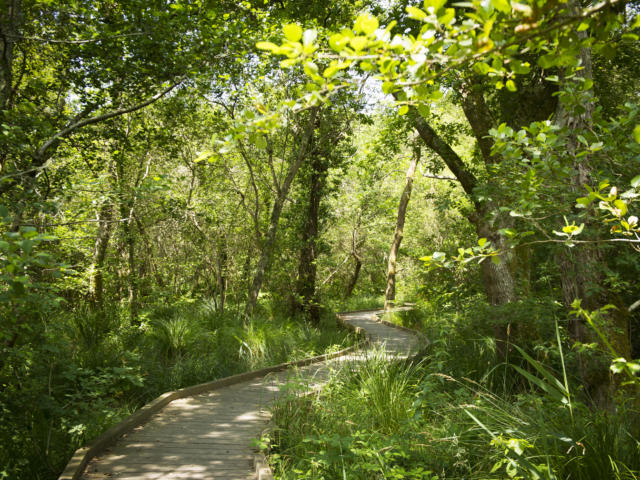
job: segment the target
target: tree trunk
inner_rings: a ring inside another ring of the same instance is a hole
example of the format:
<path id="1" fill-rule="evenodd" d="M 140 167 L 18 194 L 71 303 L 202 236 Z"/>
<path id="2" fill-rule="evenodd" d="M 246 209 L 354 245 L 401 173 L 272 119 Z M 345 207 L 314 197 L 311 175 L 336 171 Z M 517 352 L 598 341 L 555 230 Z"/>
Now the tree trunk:
<path id="1" fill-rule="evenodd" d="M 499 256 L 499 264 L 486 259 L 481 263 L 481 276 L 488 301 L 491 305 L 498 306 L 507 304 L 517 300 L 515 283 L 510 266 L 512 254 L 506 245 L 504 237 L 496 231 L 496 227 L 490 224 L 485 211 L 482 209 L 474 214 L 469 218 L 475 226 L 479 238 L 487 238 L 492 244 L 495 249 L 503 251 Z M 492 323 L 496 345 L 496 353 L 499 361 L 507 361 L 508 347 L 512 333 L 512 324 L 505 318 L 494 318 Z"/>
<path id="2" fill-rule="evenodd" d="M 317 246 L 319 227 L 319 216 L 320 204 L 323 193 L 327 164 L 318 154 L 312 156 L 309 190 L 309 202 L 306 221 L 302 236 L 302 246 L 298 270 L 298 278 L 296 287 L 297 297 L 294 301 L 296 309 L 302 311 L 310 322 L 317 325 L 320 320 L 320 311 L 316 296 L 317 252 Z"/>
<path id="3" fill-rule="evenodd" d="M 14 52 L 16 39 L 20 32 L 20 25 L 22 21 L 22 9 L 21 0 L 8 0 L 0 12 L 0 111 L 7 109 L 13 92 L 13 70 Z"/>
<path id="4" fill-rule="evenodd" d="M 358 215 L 357 223 L 352 232 L 352 247 L 351 254 L 355 261 L 354 271 L 349 282 L 345 291 L 345 299 L 351 296 L 359 278 L 362 266 L 362 258 L 358 252 L 358 232 L 360 225 L 360 218 Z"/>
<path id="5" fill-rule="evenodd" d="M 98 229 L 94 246 L 93 261 L 90 271 L 89 290 L 91 299 L 94 305 L 99 312 L 103 312 L 104 308 L 104 282 L 103 271 L 106 254 L 112 231 L 113 211 L 113 207 L 110 203 L 110 199 L 106 199 L 98 213 Z"/>
<path id="6" fill-rule="evenodd" d="M 613 303 L 602 287 L 604 267 L 603 253 L 597 244 L 586 244 L 571 249 L 565 248 L 558 254 L 557 261 L 560 272 L 563 299 L 566 309 L 570 308 L 575 299 L 580 299 L 583 307 L 588 310 L 595 310 L 607 303 Z M 579 146 L 578 135 L 583 131 L 592 129 L 593 117 L 593 103 L 588 100 L 581 102 L 581 111 L 574 111 L 563 102 L 558 103 L 555 120 L 557 124 L 571 132 L 566 145 L 566 156 L 571 159 L 575 173 L 569 186 L 572 199 L 583 194 L 585 185 L 593 183 L 591 156 L 577 157 Z M 579 354 L 578 359 L 581 377 L 595 404 L 601 408 L 608 409 L 612 408 L 612 384 L 609 370 L 598 361 Z M 605 329 L 605 333 L 620 357 L 630 358 L 629 318 L 626 312 L 613 312 L 606 314 L 609 324 Z M 589 329 L 582 318 L 577 316 L 569 316 L 569 333 L 572 341 L 580 343 L 590 343 L 596 340 L 595 335 Z M 591 51 L 587 48 L 582 48 L 579 56 L 581 69 L 574 72 L 576 76 L 592 81 L 593 73 Z M 589 230 L 589 223 L 594 224 L 592 231 L 597 228 L 591 214 L 587 211 L 587 219 L 582 219 Z M 572 11 L 579 12 L 580 4 L 574 0 L 567 5 Z M 585 32 L 580 32 L 578 36 L 585 38 Z"/>
<path id="7" fill-rule="evenodd" d="M 0 119 L 5 120 L 7 114 L 2 112 L 11 109 L 12 99 L 14 92 L 13 87 L 14 53 L 16 40 L 16 36 L 20 33 L 22 21 L 23 21 L 21 0 L 7 0 L 5 4 L 0 8 Z M 3 171 L 7 158 L 7 150 L 5 140 L 0 139 L 0 172 Z M 4 194 L 4 184 L 0 188 L 0 195 Z M 11 182 L 3 182 L 6 184 Z"/>
<path id="8" fill-rule="evenodd" d="M 420 158 L 420 147 L 416 146 L 409 166 L 406 175 L 406 182 L 399 203 L 395 233 L 391 246 L 388 260 L 387 279 L 387 284 L 385 294 L 385 302 L 384 306 L 385 310 L 392 308 L 395 299 L 396 289 L 396 264 L 398 252 L 403 238 L 403 233 L 407 209 L 410 200 L 416 168 Z"/>
<path id="9" fill-rule="evenodd" d="M 133 216 L 139 233 L 144 243 L 144 247 L 147 254 L 146 262 L 149 270 L 153 275 L 158 286 L 164 289 L 165 283 L 164 279 L 155 262 L 154 263 L 153 246 L 151 240 L 144 225 L 134 211 Z"/>
<path id="10" fill-rule="evenodd" d="M 216 287 L 219 298 L 219 302 L 217 302 L 217 308 L 223 315 L 225 307 L 227 288 L 227 274 L 226 276 L 228 257 L 226 239 L 223 239 L 218 242 L 217 254 L 216 259 L 217 263 L 216 282 Z"/>
<path id="11" fill-rule="evenodd" d="M 476 211 L 467 217 L 475 227 L 479 238 L 485 238 L 490 241 L 495 249 L 507 252 L 505 238 L 498 232 L 503 226 L 499 218 L 492 223 L 489 219 L 489 213 L 494 210 L 493 205 L 478 200 L 473 194 L 478 181 L 458 155 L 435 131 L 420 114 L 415 107 L 410 107 L 409 115 L 414 127 L 426 145 L 439 155 L 458 180 L 464 190 L 472 199 Z M 497 257 L 501 260 L 497 265 L 487 259 L 481 263 L 481 273 L 484 287 L 489 303 L 496 306 L 507 304 L 516 300 L 515 282 L 510 266 L 510 253 L 503 253 Z M 511 332 L 511 325 L 502 318 L 494 318 L 493 324 L 498 360 L 505 361 L 507 352 L 507 346 Z M 468 119 L 474 131 L 480 133 L 487 130 L 488 119 L 481 119 L 475 113 Z M 494 162 L 486 145 L 479 144 L 482 153 L 490 156 L 484 160 L 489 163 Z M 474 102 L 481 100 L 473 95 L 468 95 L 466 100 L 467 108 Z"/>
<path id="12" fill-rule="evenodd" d="M 138 319 L 138 312 L 139 308 L 138 301 L 138 276 L 136 268 L 137 261 L 136 263 L 135 247 L 136 241 L 131 218 L 123 223 L 126 246 L 128 269 L 128 291 L 130 311 L 130 318 L 132 323 L 136 323 Z"/>
<path id="13" fill-rule="evenodd" d="M 266 272 L 270 266 L 272 259 L 280 217 L 292 183 L 304 159 L 308 154 L 309 147 L 314 130 L 317 107 L 314 107 L 311 111 L 307 125 L 301 139 L 297 152 L 296 157 L 292 159 L 290 164 L 284 181 L 280 187 L 272 208 L 268 230 L 264 238 L 261 253 L 253 280 L 248 293 L 248 297 L 244 312 L 245 318 L 249 318 L 253 314 Z"/>
<path id="14" fill-rule="evenodd" d="M 135 240 L 135 235 L 133 227 L 134 220 L 135 196 L 128 198 L 130 188 L 125 183 L 125 174 L 123 162 L 123 158 L 118 157 L 116 161 L 119 208 L 122 228 L 122 237 L 124 245 L 124 251 L 127 261 L 127 267 L 126 280 L 130 313 L 130 320 L 132 324 L 136 323 L 138 319 L 138 277 L 136 269 Z M 134 187 L 137 187 L 137 181 Z"/>
<path id="15" fill-rule="evenodd" d="M 354 258 L 355 262 L 354 270 L 348 285 L 345 291 L 345 299 L 351 296 L 359 278 L 362 266 L 362 259 L 357 253 L 353 252 L 352 254 Z"/>

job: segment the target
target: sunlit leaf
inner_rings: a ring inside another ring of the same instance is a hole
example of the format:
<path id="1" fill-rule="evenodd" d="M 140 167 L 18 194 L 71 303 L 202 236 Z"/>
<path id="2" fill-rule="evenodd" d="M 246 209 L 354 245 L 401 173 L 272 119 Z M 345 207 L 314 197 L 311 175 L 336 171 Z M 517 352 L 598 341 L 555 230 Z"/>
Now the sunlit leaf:
<path id="1" fill-rule="evenodd" d="M 369 35 L 373 33 L 378 29 L 379 25 L 378 19 L 374 16 L 368 13 L 363 13 L 358 16 L 356 20 L 354 26 L 354 31 L 359 32 Z"/>
<path id="2" fill-rule="evenodd" d="M 287 40 L 294 42 L 298 42 L 302 38 L 303 32 L 302 28 L 296 24 L 287 24 L 283 26 L 283 32 Z"/>
<path id="3" fill-rule="evenodd" d="M 407 6 L 406 9 L 407 13 L 409 14 L 410 18 L 420 21 L 424 21 L 428 16 L 424 11 L 416 7 L 411 6 Z"/>

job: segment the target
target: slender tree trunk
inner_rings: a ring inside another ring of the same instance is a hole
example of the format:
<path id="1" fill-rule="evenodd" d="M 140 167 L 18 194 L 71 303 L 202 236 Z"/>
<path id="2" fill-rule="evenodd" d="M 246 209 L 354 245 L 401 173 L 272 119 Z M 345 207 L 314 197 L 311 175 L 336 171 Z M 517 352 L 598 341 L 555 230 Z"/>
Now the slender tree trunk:
<path id="1" fill-rule="evenodd" d="M 4 118 L 6 114 L 1 112 L 11 109 L 13 93 L 14 56 L 16 37 L 20 32 L 23 20 L 22 15 L 22 4 L 21 0 L 7 0 L 0 9 L 0 118 Z M 4 140 L 0 139 L 0 172 L 2 172 L 7 159 L 7 155 Z M 0 187 L 0 195 L 5 192 Z"/>
<path id="2" fill-rule="evenodd" d="M 360 217 L 358 216 L 357 222 L 352 232 L 352 245 L 351 254 L 355 261 L 354 270 L 346 289 L 344 299 L 348 298 L 351 296 L 359 278 L 362 266 L 362 258 L 358 252 L 358 233 L 360 225 Z"/>
<path id="3" fill-rule="evenodd" d="M 489 213 L 494 210 L 493 205 L 478 201 L 473 194 L 478 181 L 453 149 L 435 131 L 414 107 L 410 107 L 409 115 L 414 127 L 426 145 L 439 155 L 460 183 L 463 189 L 471 198 L 474 203 L 475 211 L 467 217 L 475 227 L 479 238 L 485 238 L 493 243 L 494 248 L 508 252 L 504 237 L 498 232 L 504 225 L 500 221 L 494 222 L 489 221 Z M 510 266 L 511 258 L 509 253 L 503 253 L 499 255 L 500 262 L 496 264 L 488 260 L 481 263 L 481 273 L 484 287 L 489 303 L 496 306 L 507 304 L 516 300 L 516 285 Z M 508 342 L 511 332 L 511 325 L 502 318 L 495 318 L 493 324 L 498 360 L 506 360 Z M 475 132 L 480 133 L 487 130 L 489 122 L 485 119 L 480 119 L 475 113 L 468 118 Z M 467 110 L 474 102 L 479 102 L 480 98 L 476 97 L 472 90 L 465 101 Z M 490 155 L 484 161 L 490 163 L 495 162 L 485 144 L 479 144 L 483 155 Z"/>
<path id="4" fill-rule="evenodd" d="M 124 234 L 126 246 L 128 269 L 128 293 L 130 309 L 130 314 L 131 322 L 133 323 L 137 322 L 138 318 L 139 303 L 138 302 L 138 281 L 136 251 L 136 239 L 131 218 L 124 223 Z"/>
<path id="5" fill-rule="evenodd" d="M 165 282 L 155 262 L 154 263 L 153 246 L 151 240 L 144 225 L 134 211 L 133 217 L 139 233 L 144 243 L 144 247 L 147 254 L 146 263 L 148 265 L 148 269 L 153 275 L 158 286 L 164 289 Z"/>
<path id="6" fill-rule="evenodd" d="M 0 111 L 7 109 L 13 90 L 13 70 L 14 52 L 16 39 L 20 32 L 20 26 L 22 22 L 22 4 L 21 0 L 6 0 L 6 2 L 0 11 Z"/>
<path id="7" fill-rule="evenodd" d="M 303 161 L 308 154 L 309 147 L 314 130 L 317 107 L 311 110 L 310 117 L 300 142 L 296 155 L 292 160 L 289 166 L 285 179 L 280 187 L 272 208 L 268 230 L 263 240 L 262 249 L 254 277 L 249 291 L 244 313 L 247 319 L 253 314 L 266 272 L 270 266 L 272 259 L 280 217 L 287 197 L 293 181 Z"/>
<path id="8" fill-rule="evenodd" d="M 219 300 L 217 308 L 219 309 L 220 313 L 224 313 L 225 303 L 226 303 L 227 285 L 228 280 L 226 276 L 228 259 L 226 238 L 218 241 L 217 256 L 217 264 L 216 283 Z"/>
<path id="9" fill-rule="evenodd" d="M 403 233 L 407 209 L 409 204 L 413 186 L 413 182 L 416 168 L 420 158 L 421 150 L 419 146 L 416 146 L 409 166 L 406 175 L 406 182 L 399 203 L 395 233 L 391 246 L 389 255 L 387 273 L 387 284 L 385 294 L 385 310 L 392 308 L 395 300 L 396 290 L 396 266 L 398 253 L 403 237 Z"/>
<path id="10" fill-rule="evenodd" d="M 507 246 L 503 236 L 497 232 L 495 226 L 488 222 L 486 212 L 482 209 L 469 217 L 471 221 L 475 226 L 479 238 L 487 238 L 492 244 L 495 249 L 505 251 L 499 257 L 499 264 L 487 259 L 481 263 L 481 276 L 489 304 L 496 306 L 508 304 L 517 300 L 515 281 L 510 267 L 511 261 L 511 253 Z M 504 362 L 507 358 L 508 348 L 512 334 L 512 325 L 507 318 L 495 318 L 493 322 L 494 337 L 496 341 L 496 352 L 499 360 Z"/>
<path id="11" fill-rule="evenodd" d="M 124 253 L 127 260 L 127 271 L 126 278 L 128 297 L 128 301 L 130 309 L 130 319 L 132 324 L 136 323 L 138 319 L 138 277 L 136 267 L 136 242 L 133 219 L 135 206 L 135 196 L 130 197 L 127 191 L 130 187 L 126 186 L 125 181 L 125 172 L 122 158 L 116 159 L 117 180 L 119 195 L 119 211 L 121 219 L 122 231 L 122 235 L 124 246 Z M 137 187 L 137 183 L 133 187 Z"/>
<path id="12" fill-rule="evenodd" d="M 114 214 L 113 207 L 110 203 L 110 199 L 107 199 L 101 207 L 98 213 L 98 229 L 94 246 L 93 261 L 90 271 L 89 291 L 92 301 L 99 312 L 104 311 L 104 284 L 103 269 L 107 251 L 112 231 L 112 223 Z"/>
<path id="13" fill-rule="evenodd" d="M 306 221 L 302 236 L 303 245 L 301 251 L 298 270 L 296 307 L 304 313 L 308 320 L 317 325 L 320 320 L 320 310 L 316 299 L 317 251 L 317 246 L 319 227 L 319 216 L 320 204 L 323 193 L 327 163 L 318 155 L 313 155 L 312 159 L 309 192 L 309 202 Z"/>
<path id="14" fill-rule="evenodd" d="M 273 255 L 273 250 L 275 246 L 276 236 L 280 218 L 284 204 L 285 198 L 279 197 L 274 203 L 271 213 L 269 227 L 265 236 L 260 256 L 252 282 L 249 290 L 248 299 L 245 308 L 245 315 L 248 319 L 252 314 L 257 302 L 258 297 L 263 283 L 266 272 L 270 266 Z"/>

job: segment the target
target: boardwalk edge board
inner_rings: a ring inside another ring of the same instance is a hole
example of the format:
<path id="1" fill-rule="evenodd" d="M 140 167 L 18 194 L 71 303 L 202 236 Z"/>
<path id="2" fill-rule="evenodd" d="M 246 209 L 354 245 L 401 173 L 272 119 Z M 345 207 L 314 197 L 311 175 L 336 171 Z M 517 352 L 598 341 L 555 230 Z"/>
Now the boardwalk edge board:
<path id="1" fill-rule="evenodd" d="M 268 462 L 264 454 L 260 453 L 255 455 L 254 460 L 254 466 L 257 480 L 275 480 Z"/>
<path id="2" fill-rule="evenodd" d="M 243 373 L 165 393 L 153 400 L 119 423 L 113 426 L 91 442 L 88 446 L 78 448 L 57 480 L 79 480 L 90 461 L 116 442 L 121 437 L 135 428 L 145 423 L 155 414 L 161 410 L 171 402 L 175 400 L 204 393 L 239 383 L 266 375 L 270 373 L 282 371 L 292 367 L 304 366 L 329 360 L 355 351 L 360 347 L 356 345 L 331 353 L 280 364 L 253 371 Z M 353 329 L 358 335 L 362 329 Z M 263 479 L 268 480 L 268 476 L 262 476 Z"/>

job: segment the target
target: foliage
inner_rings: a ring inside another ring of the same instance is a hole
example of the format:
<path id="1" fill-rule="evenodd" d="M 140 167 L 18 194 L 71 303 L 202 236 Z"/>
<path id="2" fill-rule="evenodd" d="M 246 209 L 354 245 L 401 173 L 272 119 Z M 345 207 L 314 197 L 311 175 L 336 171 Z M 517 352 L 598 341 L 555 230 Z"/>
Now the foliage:
<path id="1" fill-rule="evenodd" d="M 575 378 L 565 375 L 572 370 L 564 368 L 562 330 L 558 328 L 556 346 L 545 353 L 537 349 L 535 355 L 544 360 L 551 353 L 559 365 L 559 374 L 517 347 L 523 363 L 508 366 L 509 374 L 518 378 L 508 392 L 487 376 L 475 376 L 469 366 L 486 362 L 490 370 L 495 360 L 483 360 L 476 349 L 470 348 L 469 333 L 441 335 L 439 341 L 432 344 L 428 354 L 419 364 L 409 364 L 376 357 L 338 371 L 318 396 L 288 396 L 273 407 L 274 426 L 269 435 L 272 451 L 271 458 L 279 478 L 508 478 L 545 479 L 568 478 L 591 479 L 602 478 L 633 479 L 640 475 L 639 450 L 637 422 L 629 422 L 628 418 L 638 418 L 637 406 L 630 402 L 615 413 L 592 410 L 584 403 Z M 470 372 L 474 376 L 457 379 L 448 373 L 459 373 L 460 378 Z"/>
<path id="2" fill-rule="evenodd" d="M 639 316 L 627 307 L 638 301 L 640 265 L 637 216 L 640 133 L 638 103 L 638 3 L 619 0 L 597 3 L 531 0 L 413 1 L 147 1 L 121 0 L 72 2 L 9 0 L 0 7 L 0 439 L 0 478 L 54 478 L 74 450 L 160 392 L 344 346 L 344 336 L 333 327 L 327 311 L 372 308 L 380 305 L 389 245 L 407 163 L 414 150 L 422 152 L 397 267 L 398 301 L 416 303 L 415 311 L 388 315 L 390 320 L 423 330 L 432 341 L 423 364 L 410 367 L 373 360 L 356 372 L 340 371 L 321 398 L 288 399 L 277 416 L 284 429 L 276 433 L 285 475 L 336 478 L 488 478 L 492 477 L 633 478 L 637 475 L 637 432 L 623 421 L 636 418 Z M 589 410 L 595 386 L 613 401 L 601 411 Z"/>

